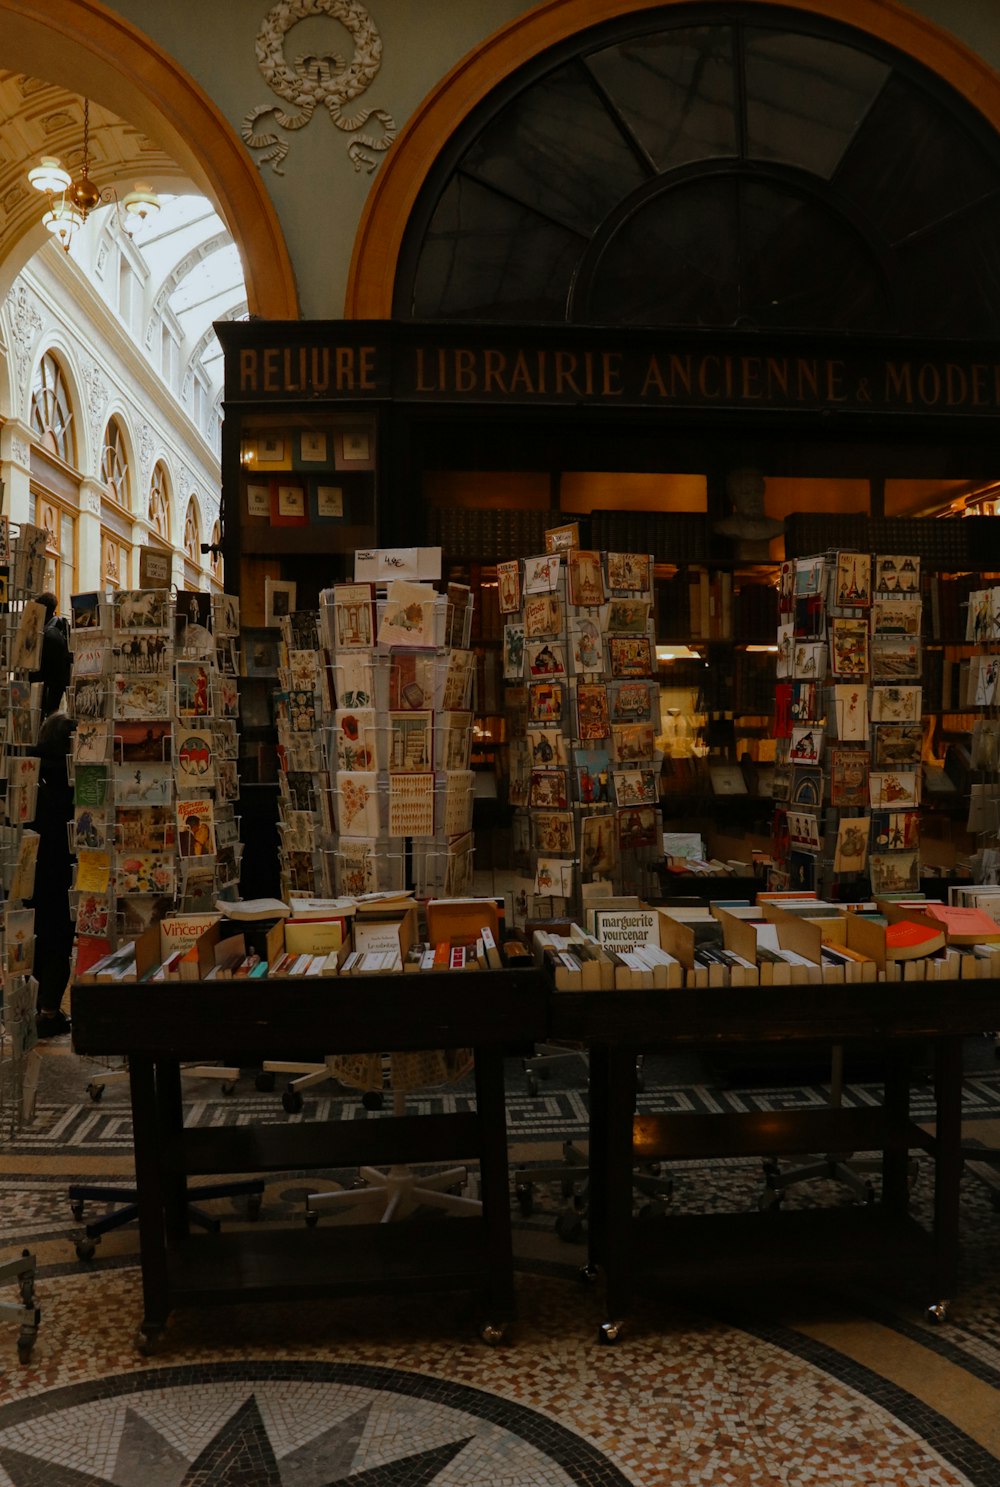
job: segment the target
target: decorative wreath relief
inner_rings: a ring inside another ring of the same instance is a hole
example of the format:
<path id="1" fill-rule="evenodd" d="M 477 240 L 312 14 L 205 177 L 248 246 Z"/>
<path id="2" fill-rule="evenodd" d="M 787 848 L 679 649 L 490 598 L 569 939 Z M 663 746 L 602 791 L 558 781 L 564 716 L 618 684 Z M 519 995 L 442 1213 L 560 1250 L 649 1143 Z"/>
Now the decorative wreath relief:
<path id="1" fill-rule="evenodd" d="M 246 115 L 241 135 L 249 148 L 262 151 L 257 165 L 270 164 L 276 173 L 284 173 L 282 165 L 291 143 L 271 132 L 257 132 L 261 121 L 270 115 L 281 129 L 292 131 L 306 126 L 318 106 L 325 106 L 337 128 L 349 133 L 362 129 L 373 118 L 382 126 L 378 134 L 363 132 L 347 148 L 356 171 L 376 169 L 374 154 L 386 151 L 396 136 L 395 120 L 383 109 L 366 109 L 346 118 L 342 109 L 367 90 L 379 71 L 382 54 L 382 39 L 366 8 L 354 0 L 279 0 L 266 15 L 254 46 L 259 66 L 267 83 L 278 96 L 297 108 L 298 113 L 286 113 L 279 105 L 261 105 Z M 284 38 L 299 20 L 323 14 L 341 22 L 354 39 L 354 54 L 349 63 L 337 53 L 299 55 L 290 66 L 284 55 Z"/>

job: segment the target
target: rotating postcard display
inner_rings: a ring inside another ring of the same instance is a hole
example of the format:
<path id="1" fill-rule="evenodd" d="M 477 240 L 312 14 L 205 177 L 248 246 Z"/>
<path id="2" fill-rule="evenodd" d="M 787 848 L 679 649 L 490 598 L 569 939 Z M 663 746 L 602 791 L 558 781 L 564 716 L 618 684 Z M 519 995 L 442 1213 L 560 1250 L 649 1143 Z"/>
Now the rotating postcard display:
<path id="1" fill-rule="evenodd" d="M 70 839 L 76 858 L 72 898 L 76 921 L 76 975 L 168 914 L 210 912 L 218 898 L 237 897 L 241 849 L 233 803 L 238 796 L 236 715 L 238 707 L 236 652 L 240 604 L 235 596 L 152 588 L 71 596 L 73 673 L 68 705 L 77 722 L 70 761 L 75 805 Z"/>
<path id="2" fill-rule="evenodd" d="M 775 773 L 774 858 L 780 865 L 775 885 L 820 892 L 850 897 L 867 877 L 873 895 L 919 890 L 919 815 L 923 729 L 920 558 L 833 550 L 817 556 L 787 561 L 781 567 L 775 726 L 777 749 Z"/>
<path id="3" fill-rule="evenodd" d="M 412 887 L 418 897 L 462 895 L 472 890 L 472 821 L 474 776 L 470 765 L 474 655 L 469 649 L 472 603 L 469 586 L 451 583 L 443 594 L 428 583 L 393 580 L 383 590 L 370 583 L 342 583 L 322 592 L 319 623 L 329 683 L 321 694 L 325 709 L 315 751 L 327 764 L 315 790 L 322 809 L 321 827 L 327 835 L 323 857 L 323 892 L 350 896 Z"/>
<path id="4" fill-rule="evenodd" d="M 498 564 L 499 605 L 505 619 L 503 660 L 509 745 L 509 802 L 513 807 L 513 866 L 523 876 L 515 900 L 515 918 L 560 916 L 581 910 L 582 886 L 599 882 L 616 894 L 646 893 L 652 864 L 662 856 L 656 735 L 660 724 L 652 612 L 652 555 L 569 550 Z"/>
<path id="5" fill-rule="evenodd" d="M 970 591 L 965 628 L 965 639 L 976 647 L 966 666 L 960 666 L 958 703 L 974 717 L 969 744 L 969 810 L 966 829 L 978 839 L 970 868 L 974 884 L 993 884 L 1000 881 L 1000 715 L 1000 586 Z"/>
<path id="6" fill-rule="evenodd" d="M 3 987 L 2 1056 L 18 1058 L 33 1042 L 36 987 L 33 976 L 35 939 L 34 909 L 25 905 L 33 897 L 39 836 L 30 826 L 36 815 L 40 761 L 33 753 L 41 718 L 41 682 L 31 683 L 30 674 L 39 668 L 46 610 L 31 597 L 44 589 L 46 530 L 24 523 L 13 536 L 7 518 L 0 516 L 0 670 L 3 676 L 0 715 L 4 815 L 0 833 L 0 873 L 4 889 L 2 983 Z M 6 1130 L 17 1124 L 18 1110 L 6 1099 L 0 1099 Z"/>

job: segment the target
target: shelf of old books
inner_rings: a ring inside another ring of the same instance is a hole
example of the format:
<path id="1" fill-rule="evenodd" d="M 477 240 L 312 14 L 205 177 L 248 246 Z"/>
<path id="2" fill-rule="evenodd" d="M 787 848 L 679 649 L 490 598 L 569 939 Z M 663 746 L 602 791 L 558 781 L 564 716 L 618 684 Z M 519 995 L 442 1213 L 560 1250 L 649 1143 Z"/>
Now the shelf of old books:
<path id="1" fill-rule="evenodd" d="M 919 832 L 923 746 L 920 558 L 832 549 L 824 554 L 785 561 L 781 569 L 775 726 L 778 750 L 775 773 L 774 857 L 781 867 L 775 885 L 852 896 L 869 884 L 876 897 L 919 890 Z"/>
<path id="2" fill-rule="evenodd" d="M 151 588 L 71 595 L 73 678 L 67 702 L 76 721 L 70 766 L 74 805 L 70 842 L 77 859 L 71 896 L 76 922 L 75 969 L 77 975 L 166 916 L 212 912 L 217 898 L 237 897 L 241 848 L 234 804 L 238 797 L 237 746 L 239 600 L 233 596 Z"/>
<path id="3" fill-rule="evenodd" d="M 578 911 L 584 893 L 645 894 L 651 891 L 652 864 L 662 856 L 658 784 L 659 764 L 654 743 L 660 720 L 652 612 L 652 554 L 606 553 L 559 545 L 564 531 L 573 544 L 573 526 L 550 533 L 552 551 L 497 565 L 500 605 L 504 618 L 503 657 L 509 742 L 508 799 L 513 808 L 513 859 L 521 884 L 515 898 L 515 919 L 557 917 Z"/>

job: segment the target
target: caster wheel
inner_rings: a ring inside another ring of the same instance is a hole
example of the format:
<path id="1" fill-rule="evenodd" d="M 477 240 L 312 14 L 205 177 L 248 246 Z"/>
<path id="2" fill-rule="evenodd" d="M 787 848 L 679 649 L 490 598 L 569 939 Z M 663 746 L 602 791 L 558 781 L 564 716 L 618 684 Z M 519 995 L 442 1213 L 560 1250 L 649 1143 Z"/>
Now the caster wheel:
<path id="1" fill-rule="evenodd" d="M 91 1239 L 87 1238 L 76 1241 L 75 1250 L 77 1256 L 80 1260 L 87 1261 L 93 1259 L 96 1249 L 96 1243 Z"/>
<path id="2" fill-rule="evenodd" d="M 276 1079 L 274 1073 L 270 1071 L 259 1071 L 255 1076 L 255 1089 L 260 1092 L 265 1093 L 272 1092 L 275 1086 Z"/>
<path id="3" fill-rule="evenodd" d="M 318 1223 L 319 1215 L 318 1211 L 313 1209 L 307 1209 L 304 1214 L 304 1220 L 307 1227 L 315 1228 Z"/>
<path id="4" fill-rule="evenodd" d="M 607 1346 L 614 1345 L 618 1342 L 621 1334 L 620 1324 L 613 1322 L 606 1322 L 600 1325 L 598 1333 L 598 1342 L 603 1345 Z"/>
<path id="5" fill-rule="evenodd" d="M 578 1278 L 582 1285 L 592 1285 L 597 1282 L 599 1273 L 597 1266 L 588 1264 L 581 1267 L 578 1271 Z"/>
<path id="6" fill-rule="evenodd" d="M 931 1304 L 926 1308 L 925 1318 L 927 1322 L 933 1325 L 941 1325 L 948 1319 L 949 1305 L 949 1301 L 940 1301 Z"/>
<path id="7" fill-rule="evenodd" d="M 235 1090 L 235 1084 L 231 1081 L 224 1081 L 221 1085 L 221 1093 L 228 1096 L 233 1094 Z"/>
<path id="8" fill-rule="evenodd" d="M 259 1218 L 262 1206 L 262 1199 L 260 1194 L 253 1194 L 248 1197 L 246 1207 L 246 1215 L 248 1220 L 255 1221 Z"/>
<path id="9" fill-rule="evenodd" d="M 73 1200 L 71 1204 L 71 1213 L 73 1218 L 77 1221 L 82 1221 L 85 1207 L 83 1200 Z"/>
<path id="10" fill-rule="evenodd" d="M 526 1076 L 526 1085 L 528 1094 L 533 1097 L 537 1096 L 539 1092 L 539 1088 L 538 1077 L 533 1071 L 529 1071 Z"/>
<path id="11" fill-rule="evenodd" d="M 518 1184 L 515 1189 L 515 1195 L 521 1214 L 526 1217 L 531 1215 L 534 1209 L 534 1194 L 531 1186 Z"/>
<path id="12" fill-rule="evenodd" d="M 293 1114 L 299 1113 L 302 1109 L 303 1105 L 303 1098 L 301 1094 L 291 1089 L 286 1089 L 282 1095 L 282 1105 L 286 1113 Z"/>
<path id="13" fill-rule="evenodd" d="M 106 1087 L 102 1084 L 91 1082 L 87 1087 L 87 1092 L 90 1099 L 93 1103 L 99 1103 Z"/>
<path id="14" fill-rule="evenodd" d="M 502 1324 L 487 1323 L 480 1329 L 480 1338 L 488 1347 L 499 1347 L 505 1339 L 506 1327 Z"/>
<path id="15" fill-rule="evenodd" d="M 555 1231 L 560 1240 L 569 1243 L 581 1241 L 583 1233 L 584 1221 L 580 1215 L 572 1211 L 558 1213 L 555 1222 Z"/>

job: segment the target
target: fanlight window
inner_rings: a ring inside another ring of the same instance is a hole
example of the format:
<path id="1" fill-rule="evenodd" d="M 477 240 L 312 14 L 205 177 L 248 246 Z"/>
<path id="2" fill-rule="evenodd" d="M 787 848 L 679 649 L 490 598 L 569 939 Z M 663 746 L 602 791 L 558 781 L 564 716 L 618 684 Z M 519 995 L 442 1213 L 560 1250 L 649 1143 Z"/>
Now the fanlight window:
<path id="1" fill-rule="evenodd" d="M 43 447 L 68 464 L 73 464 L 75 454 L 72 427 L 72 412 L 64 376 L 57 358 L 50 352 L 46 352 L 39 363 L 32 388 L 30 422 L 33 430 Z"/>
<path id="2" fill-rule="evenodd" d="M 158 463 L 155 467 L 151 478 L 148 513 L 148 518 L 155 533 L 166 541 L 170 540 L 169 505 L 166 472 L 162 464 Z"/>
<path id="3" fill-rule="evenodd" d="M 110 499 L 127 508 L 129 504 L 130 485 L 128 464 L 122 428 L 117 419 L 111 419 L 106 427 L 101 455 L 100 478 Z"/>
<path id="4" fill-rule="evenodd" d="M 221 523 L 217 520 L 212 527 L 211 540 L 212 549 L 210 559 L 212 577 L 221 583 L 223 579 L 223 562 L 221 550 Z"/>
<path id="5" fill-rule="evenodd" d="M 200 526 L 197 505 L 193 496 L 189 501 L 186 513 L 184 535 L 184 548 L 186 556 L 196 564 L 200 562 Z"/>

